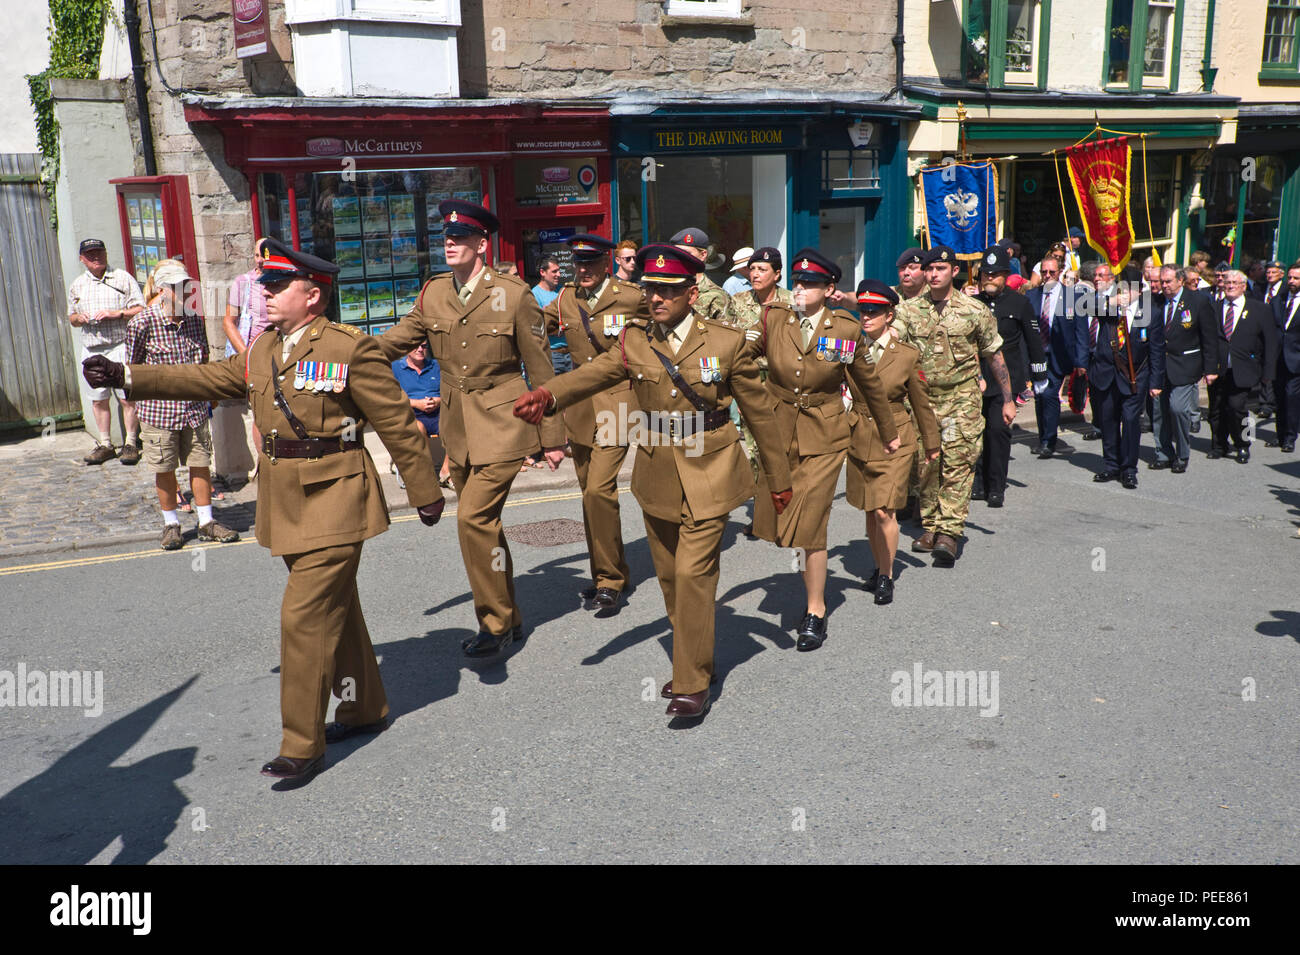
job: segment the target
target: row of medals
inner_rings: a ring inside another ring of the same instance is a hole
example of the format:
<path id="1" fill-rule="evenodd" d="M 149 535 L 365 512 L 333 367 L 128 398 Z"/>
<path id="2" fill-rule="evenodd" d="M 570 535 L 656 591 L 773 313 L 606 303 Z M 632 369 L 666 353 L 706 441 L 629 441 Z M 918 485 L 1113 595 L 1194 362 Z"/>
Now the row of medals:
<path id="1" fill-rule="evenodd" d="M 349 364 L 341 363 L 306 361 L 298 361 L 296 365 L 294 381 L 294 387 L 299 390 L 307 390 L 319 392 L 331 391 L 340 394 L 345 388 Z"/>

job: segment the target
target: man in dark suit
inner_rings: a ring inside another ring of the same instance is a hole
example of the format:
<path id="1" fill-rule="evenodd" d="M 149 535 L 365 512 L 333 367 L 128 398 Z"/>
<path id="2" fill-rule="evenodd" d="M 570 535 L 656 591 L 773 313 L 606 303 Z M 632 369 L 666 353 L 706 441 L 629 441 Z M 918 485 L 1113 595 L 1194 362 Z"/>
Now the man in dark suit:
<path id="1" fill-rule="evenodd" d="M 1143 311 L 1139 269 L 1131 266 L 1126 268 L 1114 299 L 1099 296 L 1095 321 L 1080 321 L 1076 323 L 1077 342 L 1076 353 L 1086 360 L 1091 402 L 1097 410 L 1103 448 L 1103 470 L 1093 476 L 1095 482 L 1105 482 L 1119 478 L 1126 489 L 1136 488 L 1141 414 L 1147 394 L 1158 397 L 1164 382 L 1164 344 L 1162 323 Z"/>
<path id="2" fill-rule="evenodd" d="M 1250 394 L 1266 381 L 1271 381 L 1276 369 L 1278 341 L 1277 328 L 1270 308 L 1261 301 L 1247 298 L 1247 278 L 1240 270 L 1229 270 L 1223 277 L 1224 298 L 1218 310 L 1219 328 L 1216 338 L 1217 347 L 1216 376 L 1212 379 L 1208 376 L 1212 443 L 1208 458 L 1220 458 L 1228 455 L 1230 442 L 1237 461 L 1243 464 L 1249 462 L 1249 442 L 1241 433 Z"/>
<path id="3" fill-rule="evenodd" d="M 1278 354 L 1274 392 L 1277 403 L 1276 443 L 1284 453 L 1293 453 L 1300 428 L 1300 262 L 1288 269 L 1282 289 L 1271 300 L 1277 320 L 1276 325 L 1280 342 Z"/>
<path id="4" fill-rule="evenodd" d="M 1046 354 L 1048 387 L 1035 397 L 1039 441 L 1036 453 L 1040 459 L 1050 458 L 1056 450 L 1060 415 L 1060 394 L 1063 383 L 1076 366 L 1082 366 L 1082 361 L 1076 358 L 1077 339 L 1073 303 L 1073 287 L 1061 284 L 1062 260 L 1049 256 L 1040 263 L 1041 285 L 1029 290 L 1026 297 L 1032 310 L 1038 318 L 1038 327 Z"/>
<path id="5" fill-rule="evenodd" d="M 1217 348 L 1215 314 L 1209 299 L 1198 292 L 1185 290 L 1180 270 L 1169 265 L 1160 269 L 1160 284 L 1164 295 L 1159 314 L 1152 317 L 1162 324 L 1165 349 L 1165 376 L 1161 393 L 1154 399 L 1153 428 L 1156 438 L 1156 459 L 1148 468 L 1155 470 L 1170 468 L 1173 473 L 1185 473 L 1190 451 L 1190 432 L 1192 419 L 1198 408 L 1200 378 L 1216 368 Z"/>
<path id="6" fill-rule="evenodd" d="M 1279 261 L 1270 261 L 1265 264 L 1265 281 L 1263 299 L 1265 303 L 1273 307 L 1275 316 L 1279 313 L 1289 295 L 1287 280 L 1287 268 Z"/>

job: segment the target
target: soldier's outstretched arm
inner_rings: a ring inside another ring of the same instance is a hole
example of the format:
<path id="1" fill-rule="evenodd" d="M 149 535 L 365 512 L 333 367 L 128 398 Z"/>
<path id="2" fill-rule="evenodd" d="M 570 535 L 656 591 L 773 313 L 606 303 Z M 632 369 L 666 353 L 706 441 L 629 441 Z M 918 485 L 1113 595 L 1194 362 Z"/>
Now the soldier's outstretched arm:
<path id="1" fill-rule="evenodd" d="M 423 341 L 427 341 L 428 335 L 424 312 L 426 297 L 432 289 L 432 279 L 423 286 L 415 306 L 398 323 L 376 338 L 384 357 L 390 362 L 408 353 Z"/>
<path id="2" fill-rule="evenodd" d="M 728 388 L 740 407 L 741 413 L 756 442 L 761 463 L 773 490 L 788 490 L 792 484 L 787 457 L 781 442 L 772 407 L 772 399 L 762 383 L 758 366 L 749 352 L 746 340 L 742 337 L 737 340 L 736 350 L 731 361 Z"/>
<path id="3" fill-rule="evenodd" d="M 866 402 L 877 427 L 882 442 L 891 454 L 896 449 L 899 436 L 893 418 L 893 411 L 874 363 L 863 359 L 869 352 L 869 346 L 864 336 L 860 334 L 856 349 L 857 359 L 847 365 L 847 372 L 857 386 L 859 393 Z M 887 447 L 893 443 L 893 448 Z"/>
<path id="4" fill-rule="evenodd" d="M 630 377 L 629 369 L 623 364 L 622 349 L 611 348 L 583 366 L 551 378 L 544 387 L 555 399 L 557 409 L 565 408 L 590 397 L 626 380 Z"/>
<path id="5" fill-rule="evenodd" d="M 514 318 L 516 346 L 522 358 L 530 386 L 534 389 L 547 383 L 555 377 L 554 368 L 549 350 L 542 311 L 533 295 L 526 288 L 516 307 Z M 548 451 L 563 448 L 566 438 L 563 420 L 557 417 L 544 418 L 538 427 L 540 447 Z M 552 467 L 559 462 L 557 457 L 552 463 Z"/>
<path id="6" fill-rule="evenodd" d="M 429 452 L 427 440 L 417 428 L 409 400 L 398 385 L 390 364 L 375 339 L 367 337 L 358 340 L 349 364 L 349 395 L 367 421 L 372 425 L 397 466 L 407 486 L 408 500 L 417 507 L 438 501 L 443 497 Z"/>
<path id="7" fill-rule="evenodd" d="M 132 401 L 143 399 L 216 400 L 247 397 L 246 354 L 233 356 L 223 361 L 197 365 L 164 365 L 134 364 L 126 367 L 127 398 Z"/>

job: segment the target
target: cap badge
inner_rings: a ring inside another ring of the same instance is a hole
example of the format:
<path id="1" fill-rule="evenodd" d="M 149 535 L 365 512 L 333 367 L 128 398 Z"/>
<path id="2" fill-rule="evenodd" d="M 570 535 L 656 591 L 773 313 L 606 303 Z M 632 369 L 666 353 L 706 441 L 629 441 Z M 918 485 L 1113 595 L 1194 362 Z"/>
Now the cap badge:
<path id="1" fill-rule="evenodd" d="M 663 254 L 659 254 L 656 259 L 655 262 L 656 267 L 661 268 L 665 267 L 665 258 Z"/>
<path id="2" fill-rule="evenodd" d="M 996 253 L 990 253 L 986 258 L 986 262 L 990 265 L 995 264 L 997 260 Z"/>
<path id="3" fill-rule="evenodd" d="M 809 269 L 810 265 L 809 260 L 805 258 L 805 259 L 801 261 L 799 267 L 801 270 L 805 270 Z"/>
<path id="4" fill-rule="evenodd" d="M 454 222 L 458 221 L 458 213 L 453 211 L 448 217 L 449 221 Z"/>
<path id="5" fill-rule="evenodd" d="M 688 234 L 683 237 L 683 243 L 689 245 L 693 245 L 694 240 L 692 235 L 688 233 Z"/>

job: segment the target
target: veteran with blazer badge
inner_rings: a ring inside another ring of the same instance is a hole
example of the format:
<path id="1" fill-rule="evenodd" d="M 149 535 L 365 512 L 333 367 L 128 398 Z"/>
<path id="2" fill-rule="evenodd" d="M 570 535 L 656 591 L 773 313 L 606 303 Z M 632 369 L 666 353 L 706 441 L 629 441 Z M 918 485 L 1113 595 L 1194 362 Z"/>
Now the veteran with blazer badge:
<path id="1" fill-rule="evenodd" d="M 781 546 L 802 549 L 806 608 L 797 632 L 797 650 L 809 651 L 819 648 L 827 637 L 825 586 L 827 574 L 827 528 L 837 483 L 850 443 L 850 423 L 840 392 L 846 380 L 853 381 L 872 412 L 883 447 L 891 454 L 899 447 L 899 436 L 890 405 L 870 359 L 858 319 L 847 311 L 828 308 L 826 302 L 842 275 L 838 264 L 814 249 L 806 248 L 795 254 L 791 270 L 795 308 L 773 305 L 766 307 L 759 324 L 745 332 L 752 357 L 766 356 L 769 371 L 765 386 L 771 399 L 779 440 L 792 478 L 793 496 L 789 505 L 779 517 L 765 491 L 769 483 L 761 475 L 754 510 L 754 535 Z"/>
<path id="2" fill-rule="evenodd" d="M 565 409 L 563 417 L 583 498 L 583 517 L 593 584 L 580 595 L 598 610 L 617 611 L 630 578 L 624 552 L 616 478 L 627 454 L 629 433 L 638 408 L 630 384 L 626 381 Z M 649 315 L 641 288 L 609 277 L 609 255 L 614 245 L 609 239 L 581 233 L 566 240 L 573 252 L 576 276 L 543 311 L 548 336 L 563 334 L 576 367 L 582 367 L 612 348 L 618 348 L 621 333 L 629 324 L 648 325 Z"/>
<path id="3" fill-rule="evenodd" d="M 363 541 L 386 530 L 390 521 L 376 469 L 361 439 L 361 427 L 370 422 L 406 478 L 408 494 L 426 524 L 437 523 L 444 504 L 427 445 L 377 343 L 354 327 L 329 322 L 324 315 L 339 269 L 331 263 L 267 239 L 262 283 L 274 334 L 263 334 L 245 354 L 207 365 L 120 365 L 100 356 L 86 360 L 84 375 L 93 387 L 124 387 L 133 399 L 249 399 L 263 442 L 259 462 L 256 538 L 284 561 L 289 571 L 281 612 L 281 700 L 283 736 L 279 755 L 261 768 L 265 775 L 305 783 L 322 767 L 326 743 L 386 728 L 388 705 L 355 584 Z M 333 725 L 324 725 L 331 690 L 341 698 Z"/>
<path id="4" fill-rule="evenodd" d="M 540 422 L 548 412 L 568 407 L 625 381 L 632 385 L 646 429 L 638 450 L 631 489 L 643 510 L 648 542 L 673 632 L 673 678 L 662 690 L 671 717 L 699 717 L 708 709 L 714 666 L 715 607 L 722 537 L 730 511 L 754 496 L 754 482 L 728 409 L 737 400 L 758 442 L 760 456 L 772 486 L 784 489 L 774 495 L 778 514 L 790 500 L 790 478 L 767 397 L 742 333 L 723 323 L 705 320 L 691 310 L 696 298 L 694 281 L 703 265 L 695 256 L 669 245 L 650 245 L 637 252 L 652 322 L 648 328 L 628 327 L 620 334 L 619 347 L 521 397 L 513 410 L 525 421 Z"/>
<path id="5" fill-rule="evenodd" d="M 446 260 L 452 271 L 432 278 L 423 286 L 414 309 L 378 340 L 390 362 L 425 340 L 441 371 L 440 437 L 450 460 L 450 475 L 458 495 L 457 530 L 466 572 L 474 600 L 478 632 L 461 646 L 468 657 L 490 657 L 524 636 L 522 615 L 515 600 L 513 566 L 501 519 L 506 499 L 524 458 L 541 444 L 552 471 L 563 460 L 564 428 L 559 418 L 544 422 L 539 430 L 511 416 L 513 401 L 528 390 L 520 364 L 534 383 L 548 382 L 554 375 L 539 305 L 523 280 L 488 269 L 483 262 L 491 233 L 500 228 L 496 216 L 484 207 L 462 200 L 446 200 L 438 206 L 443 217 Z"/>

